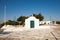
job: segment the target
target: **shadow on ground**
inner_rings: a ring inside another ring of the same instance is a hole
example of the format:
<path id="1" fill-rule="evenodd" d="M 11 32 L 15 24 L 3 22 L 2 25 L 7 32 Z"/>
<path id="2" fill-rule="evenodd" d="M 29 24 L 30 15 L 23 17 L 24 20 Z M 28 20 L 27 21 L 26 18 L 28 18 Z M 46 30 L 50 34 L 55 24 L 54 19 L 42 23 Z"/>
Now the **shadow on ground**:
<path id="1" fill-rule="evenodd" d="M 4 32 L 4 30 L 0 30 L 0 34 L 8 34 L 12 32 Z"/>

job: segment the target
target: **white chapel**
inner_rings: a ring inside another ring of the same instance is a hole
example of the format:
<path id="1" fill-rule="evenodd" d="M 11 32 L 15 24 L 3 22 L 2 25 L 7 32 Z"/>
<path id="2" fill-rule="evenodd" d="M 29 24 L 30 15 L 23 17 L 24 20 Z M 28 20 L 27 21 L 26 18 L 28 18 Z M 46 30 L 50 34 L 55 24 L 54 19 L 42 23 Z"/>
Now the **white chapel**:
<path id="1" fill-rule="evenodd" d="M 39 19 L 35 18 L 33 15 L 29 17 L 30 18 L 25 19 L 25 28 L 39 28 Z"/>

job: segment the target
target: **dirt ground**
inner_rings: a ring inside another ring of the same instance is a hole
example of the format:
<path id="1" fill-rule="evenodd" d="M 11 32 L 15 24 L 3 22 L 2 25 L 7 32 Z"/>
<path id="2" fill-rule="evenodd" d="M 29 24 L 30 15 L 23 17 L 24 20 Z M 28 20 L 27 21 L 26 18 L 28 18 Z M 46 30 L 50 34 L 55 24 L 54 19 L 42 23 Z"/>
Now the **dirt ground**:
<path id="1" fill-rule="evenodd" d="M 50 28 L 45 28 L 39 29 L 41 28 L 37 29 L 32 29 L 34 28 L 26 30 L 24 29 L 23 31 L 19 31 L 7 32 L 6 31 L 0 32 L 0 40 L 60 40 L 60 25 L 53 25 L 55 26 L 50 25 L 49 24 Z"/>

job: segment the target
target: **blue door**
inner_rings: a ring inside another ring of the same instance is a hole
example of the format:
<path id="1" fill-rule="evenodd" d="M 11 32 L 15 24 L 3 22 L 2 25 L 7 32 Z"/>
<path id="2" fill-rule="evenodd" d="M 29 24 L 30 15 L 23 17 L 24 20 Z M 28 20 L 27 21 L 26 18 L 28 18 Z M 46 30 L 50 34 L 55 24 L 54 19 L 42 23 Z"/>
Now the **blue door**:
<path id="1" fill-rule="evenodd" d="M 34 28 L 34 21 L 30 21 L 30 28 Z"/>

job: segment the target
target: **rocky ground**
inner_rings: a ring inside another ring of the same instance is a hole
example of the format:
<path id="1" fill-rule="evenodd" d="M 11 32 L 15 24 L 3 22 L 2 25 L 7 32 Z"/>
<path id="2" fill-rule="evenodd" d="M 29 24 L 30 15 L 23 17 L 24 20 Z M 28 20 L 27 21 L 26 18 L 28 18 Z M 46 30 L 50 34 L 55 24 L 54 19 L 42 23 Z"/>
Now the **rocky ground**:
<path id="1" fill-rule="evenodd" d="M 45 28 L 33 29 L 25 29 L 21 31 L 14 31 L 10 32 L 4 31 L 0 32 L 0 40 L 60 40 L 60 25 L 53 25 L 55 26 L 49 25 L 50 27 L 49 28 Z M 43 26 L 42 25 L 42 27 L 43 27 Z"/>

